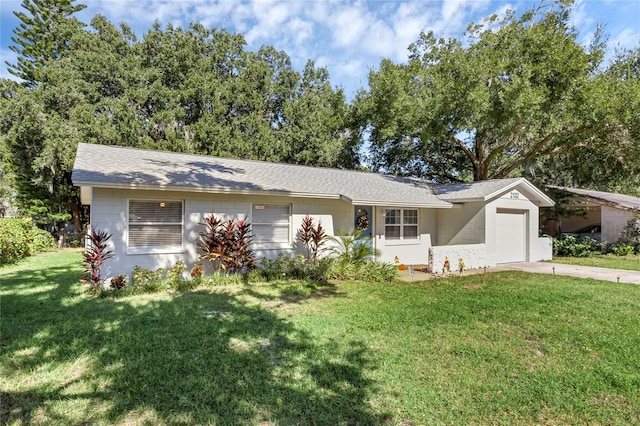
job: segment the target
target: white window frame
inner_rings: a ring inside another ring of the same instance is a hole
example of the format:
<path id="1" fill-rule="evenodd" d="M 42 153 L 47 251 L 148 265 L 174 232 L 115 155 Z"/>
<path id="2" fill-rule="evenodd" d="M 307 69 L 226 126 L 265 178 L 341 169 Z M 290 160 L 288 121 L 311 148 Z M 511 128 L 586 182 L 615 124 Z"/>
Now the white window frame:
<path id="1" fill-rule="evenodd" d="M 385 218 L 383 226 L 384 226 L 384 231 L 385 241 L 391 241 L 389 242 L 400 241 L 415 241 L 419 240 L 419 219 L 420 215 L 419 213 L 419 209 L 411 208 L 386 208 L 384 211 L 384 216 Z M 386 218 L 388 214 L 391 210 L 400 212 L 400 224 L 386 224 Z M 399 238 L 387 238 L 387 226 L 399 227 L 400 231 L 400 235 Z M 405 211 L 416 211 L 416 223 L 405 223 Z M 405 237 L 405 227 L 415 227 L 416 231 L 416 235 L 411 237 Z"/>
<path id="2" fill-rule="evenodd" d="M 127 206 L 126 217 L 127 221 L 126 228 L 126 238 L 127 254 L 149 254 L 172 253 L 180 253 L 184 252 L 185 214 L 185 201 L 178 199 L 168 199 L 170 198 L 160 199 L 131 198 L 127 200 Z M 181 243 L 177 245 L 145 246 L 131 247 L 130 244 L 130 233 L 129 229 L 131 224 L 130 219 L 130 202 L 139 202 L 159 203 L 166 202 L 181 202 L 181 209 L 180 222 L 158 222 L 136 223 L 136 225 L 144 224 L 153 225 L 180 225 L 181 231 Z"/>
<path id="3" fill-rule="evenodd" d="M 254 211 L 256 210 L 256 206 L 270 206 L 287 207 L 288 211 L 287 236 L 287 242 L 281 242 L 255 241 L 255 236 L 253 239 L 252 245 L 265 249 L 274 248 L 272 249 L 291 248 L 292 238 L 292 205 L 285 203 L 251 203 L 251 218 L 250 222 L 252 227 L 252 236 L 255 235 L 253 226 L 273 226 L 273 223 L 260 222 L 256 222 L 254 216 Z"/>

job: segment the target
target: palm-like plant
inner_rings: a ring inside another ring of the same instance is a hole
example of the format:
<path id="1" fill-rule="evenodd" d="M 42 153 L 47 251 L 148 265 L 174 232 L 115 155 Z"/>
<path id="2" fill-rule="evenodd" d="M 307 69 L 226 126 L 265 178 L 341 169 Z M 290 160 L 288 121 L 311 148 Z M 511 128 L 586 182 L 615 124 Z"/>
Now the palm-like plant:
<path id="1" fill-rule="evenodd" d="M 342 266 L 351 265 L 359 265 L 371 260 L 380 255 L 380 251 L 372 247 L 370 239 L 362 239 L 363 231 L 357 229 L 353 231 L 345 234 L 340 234 L 336 236 L 328 236 L 327 238 L 333 243 L 329 250 L 335 255 L 338 265 Z"/>
<path id="2" fill-rule="evenodd" d="M 88 235 L 89 243 L 83 252 L 83 257 L 85 265 L 85 274 L 88 275 L 81 280 L 89 284 L 97 295 L 100 290 L 100 284 L 102 283 L 101 268 L 104 262 L 108 259 L 114 256 L 113 252 L 108 246 L 108 241 L 112 235 L 106 231 L 99 231 L 92 228 Z"/>

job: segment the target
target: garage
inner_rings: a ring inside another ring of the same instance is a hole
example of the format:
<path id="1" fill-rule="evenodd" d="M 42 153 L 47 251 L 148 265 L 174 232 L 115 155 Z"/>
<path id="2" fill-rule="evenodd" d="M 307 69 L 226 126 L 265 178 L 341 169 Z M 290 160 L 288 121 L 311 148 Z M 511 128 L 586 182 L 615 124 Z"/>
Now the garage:
<path id="1" fill-rule="evenodd" d="M 496 228 L 496 262 L 500 263 L 519 262 L 527 260 L 527 250 L 526 252 L 527 238 L 526 228 L 527 220 L 527 215 L 526 211 L 521 210 L 497 209 Z"/>

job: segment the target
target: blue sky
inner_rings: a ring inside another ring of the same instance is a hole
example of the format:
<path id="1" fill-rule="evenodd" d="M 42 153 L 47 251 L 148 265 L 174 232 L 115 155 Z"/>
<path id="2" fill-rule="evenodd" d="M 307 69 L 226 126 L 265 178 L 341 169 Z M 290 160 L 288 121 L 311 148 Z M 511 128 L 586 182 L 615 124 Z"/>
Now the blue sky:
<path id="1" fill-rule="evenodd" d="M 368 70 L 377 68 L 382 58 L 389 58 L 397 62 L 407 61 L 407 46 L 417 39 L 420 32 L 432 30 L 442 37 L 459 36 L 471 21 L 480 22 L 484 16 L 512 9 L 520 12 L 539 4 L 539 1 L 445 0 L 405 1 L 334 1 L 312 0 L 298 1 L 174 0 L 85 0 L 80 2 L 89 6 L 77 16 L 87 24 L 95 14 L 103 14 L 113 23 L 125 22 L 139 35 L 144 34 L 156 18 L 163 26 L 169 23 L 186 28 L 191 21 L 200 22 L 208 27 L 224 28 L 244 35 L 249 49 L 255 49 L 262 45 L 271 45 L 290 54 L 295 68 L 301 70 L 308 58 L 329 69 L 332 84 L 343 87 L 349 99 L 360 88 L 367 86 Z M 598 22 L 605 25 L 610 44 L 630 48 L 640 45 L 640 0 L 578 0 L 572 16 L 573 25 L 579 30 L 579 41 L 587 45 Z M 15 62 L 15 54 L 8 49 L 13 29 L 19 24 L 12 11 L 22 10 L 20 0 L 0 0 L 1 54 L 2 62 L 0 77 L 12 78 L 6 70 L 5 61 Z"/>

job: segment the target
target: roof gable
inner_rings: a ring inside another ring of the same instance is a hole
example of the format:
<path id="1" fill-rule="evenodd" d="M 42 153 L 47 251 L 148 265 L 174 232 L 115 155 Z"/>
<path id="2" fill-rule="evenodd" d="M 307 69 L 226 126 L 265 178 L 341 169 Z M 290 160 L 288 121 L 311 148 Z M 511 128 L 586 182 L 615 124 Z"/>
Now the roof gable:
<path id="1" fill-rule="evenodd" d="M 527 196 L 532 202 L 541 207 L 549 207 L 555 205 L 554 201 L 532 184 L 526 178 L 512 178 L 508 179 L 497 179 L 466 183 L 452 184 L 437 184 L 433 185 L 434 192 L 442 199 L 453 203 L 458 202 L 488 201 L 498 197 L 512 190 L 517 189 Z"/>

